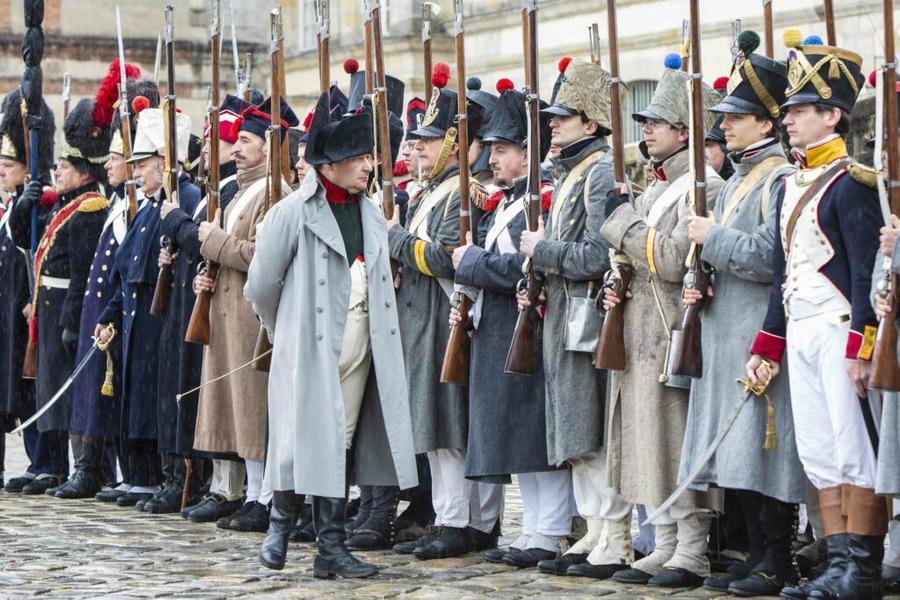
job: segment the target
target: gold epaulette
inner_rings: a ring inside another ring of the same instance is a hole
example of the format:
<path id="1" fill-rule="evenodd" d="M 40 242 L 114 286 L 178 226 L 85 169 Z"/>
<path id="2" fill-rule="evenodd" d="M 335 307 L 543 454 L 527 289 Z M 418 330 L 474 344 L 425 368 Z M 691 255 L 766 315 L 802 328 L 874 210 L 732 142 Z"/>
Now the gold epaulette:
<path id="1" fill-rule="evenodd" d="M 878 174 L 875 169 L 854 161 L 847 168 L 847 170 L 855 181 L 873 189 L 877 189 L 878 181 Z"/>
<path id="2" fill-rule="evenodd" d="M 78 207 L 78 212 L 88 213 L 95 212 L 106 209 L 109 205 L 109 200 L 101 196 L 94 196 L 81 202 Z"/>

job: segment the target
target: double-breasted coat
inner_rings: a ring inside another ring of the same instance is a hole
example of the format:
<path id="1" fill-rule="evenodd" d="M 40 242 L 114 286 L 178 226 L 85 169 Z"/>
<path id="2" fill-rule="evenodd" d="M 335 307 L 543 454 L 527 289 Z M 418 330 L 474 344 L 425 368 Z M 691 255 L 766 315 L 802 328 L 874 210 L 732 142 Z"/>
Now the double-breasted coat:
<path id="1" fill-rule="evenodd" d="M 634 202 L 619 206 L 605 221 L 600 231 L 613 247 L 625 253 L 634 265 L 631 286 L 632 298 L 626 301 L 624 310 L 625 370 L 612 372 L 607 466 L 609 483 L 628 502 L 653 506 L 659 506 L 677 486 L 681 451 L 683 445 L 688 407 L 689 390 L 664 386 L 658 379 L 664 368 L 668 332 L 680 326 L 683 311 L 681 300 L 685 263 L 690 244 L 687 234 L 688 216 L 694 213 L 689 201 L 690 184 L 683 179 L 680 191 L 673 186 L 688 172 L 689 152 L 685 148 L 656 166 L 656 179 Z M 689 491 L 680 497 L 676 506 L 712 508 L 713 499 L 707 494 Z M 714 200 L 723 185 L 723 180 L 708 168 L 707 185 L 709 198 Z M 647 222 L 651 212 L 657 202 L 667 203 L 652 226 Z M 665 320 L 657 307 L 652 285 L 656 286 Z M 656 271 L 651 285 L 651 259 Z"/>
<path id="2" fill-rule="evenodd" d="M 716 222 L 708 232 L 700 256 L 715 269 L 714 297 L 701 312 L 703 361 L 702 377 L 692 382 L 679 477 L 681 481 L 694 467 L 697 459 L 708 448 L 722 426 L 721 421 L 745 395 L 736 379 L 743 378 L 748 350 L 765 316 L 772 275 L 772 256 L 774 247 L 777 198 L 782 186 L 781 175 L 790 170 L 780 145 L 773 140 L 769 146 L 740 155 L 731 155 L 735 171 L 716 199 L 713 216 Z M 720 447 L 696 480 L 695 489 L 705 489 L 710 485 L 733 489 L 750 490 L 790 503 L 805 502 L 807 480 L 797 453 L 787 373 L 771 382 L 768 393 L 776 408 L 777 446 L 772 449 L 763 449 L 767 420 L 767 401 L 763 398 L 751 398 L 744 406 Z"/>
<path id="3" fill-rule="evenodd" d="M 450 310 L 449 297 L 438 278 L 451 286 L 454 273 L 451 253 L 459 244 L 460 196 L 458 190 L 459 170 L 457 166 L 446 170 L 419 191 L 415 204 L 409 207 L 406 226 L 395 226 L 388 232 L 391 257 L 400 263 L 400 287 L 397 292 L 397 298 L 406 372 L 408 383 L 416 454 L 439 449 L 465 449 L 467 442 L 468 410 L 465 386 L 440 383 L 440 373 L 449 337 L 448 319 Z M 433 194 L 441 195 L 422 225 L 429 242 L 408 229 L 420 220 L 415 216 L 431 204 Z"/>
<path id="4" fill-rule="evenodd" d="M 248 270 L 255 251 L 257 228 L 265 214 L 266 203 L 265 164 L 238 172 L 237 179 L 239 188 L 224 212 L 222 221 L 227 229 L 214 228 L 200 247 L 201 255 L 220 264 L 215 289 L 210 301 L 210 344 L 204 348 L 201 381 L 205 383 L 246 363 L 253 358 L 260 325 L 243 292 Z M 267 374 L 248 367 L 228 377 L 208 384 L 200 391 L 194 449 L 207 452 L 236 453 L 243 458 L 258 461 L 264 460 L 266 449 L 267 404 L 266 400 Z M 283 195 L 291 189 L 283 182 Z M 228 223 L 232 223 L 231 230 L 227 230 Z"/>
<path id="5" fill-rule="evenodd" d="M 589 282 L 601 280 L 609 267 L 608 246 L 599 234 L 608 192 L 614 188 L 611 153 L 604 137 L 575 143 L 552 161 L 553 171 L 558 180 L 545 227 L 545 239 L 537 243 L 533 255 L 533 265 L 544 274 L 545 312 L 543 324 L 543 354 L 546 383 L 546 423 L 548 459 L 550 464 L 561 465 L 566 461 L 599 450 L 604 442 L 605 372 L 593 368 L 591 353 L 565 351 L 568 298 L 585 297 L 589 294 Z"/>
<path id="6" fill-rule="evenodd" d="M 266 470 L 273 489 L 328 497 L 345 497 L 346 491 L 345 409 L 339 381 L 339 360 L 348 309 L 351 280 L 348 260 L 341 233 L 316 172 L 312 169 L 298 189 L 270 210 L 259 230 L 256 249 L 244 293 L 271 336 L 274 345 L 269 382 L 269 440 Z M 356 447 L 356 482 L 361 485 L 399 485 L 403 490 L 417 485 L 416 465 L 396 301 L 390 267 L 385 223 L 376 204 L 363 197 L 359 199 L 363 232 L 364 260 L 368 284 L 369 325 L 372 365 L 357 428 Z"/>

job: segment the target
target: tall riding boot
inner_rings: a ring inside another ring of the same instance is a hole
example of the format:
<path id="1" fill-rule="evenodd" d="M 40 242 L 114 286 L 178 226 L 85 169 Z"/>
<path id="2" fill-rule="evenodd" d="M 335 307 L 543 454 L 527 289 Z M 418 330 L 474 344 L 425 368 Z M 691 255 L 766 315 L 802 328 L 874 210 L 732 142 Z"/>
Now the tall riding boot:
<path id="1" fill-rule="evenodd" d="M 804 600 L 809 597 L 813 591 L 829 589 L 836 581 L 842 577 L 847 569 L 849 561 L 849 555 L 847 525 L 847 518 L 842 508 L 843 504 L 842 497 L 844 485 L 820 489 L 818 495 L 827 547 L 827 556 L 828 566 L 823 574 L 799 587 L 785 587 L 781 593 L 782 597 L 798 600 Z"/>
<path id="2" fill-rule="evenodd" d="M 268 531 L 260 549 L 259 560 L 265 566 L 271 569 L 280 570 L 284 568 L 290 534 L 299 515 L 300 509 L 298 498 L 292 489 L 288 491 L 274 491 L 273 496 L 273 501 L 270 515 Z"/>
<path id="3" fill-rule="evenodd" d="M 799 580 L 799 573 L 794 560 L 792 547 L 797 524 L 797 505 L 785 503 L 767 496 L 762 496 L 760 525 L 765 541 L 765 554 L 763 559 L 746 578 L 732 583 L 727 589 L 731 593 L 740 596 L 777 596 L 786 585 L 795 585 Z"/>
<path id="4" fill-rule="evenodd" d="M 317 550 L 314 560 L 314 576 L 321 578 L 336 576 L 347 578 L 362 578 L 374 575 L 379 571 L 375 565 L 363 563 L 350 554 L 345 545 L 346 533 L 345 529 L 346 509 L 346 498 L 330 498 L 315 496 L 312 499 L 313 518 L 317 535 Z"/>
<path id="5" fill-rule="evenodd" d="M 358 510 L 354 518 L 347 522 L 346 530 L 348 536 L 352 536 L 357 528 L 363 525 L 369 518 L 372 506 L 372 502 L 373 486 L 360 486 L 360 494 Z"/>
<path id="6" fill-rule="evenodd" d="M 370 514 L 367 520 L 356 528 L 352 536 L 347 542 L 347 548 L 354 550 L 373 550 L 390 548 L 394 545 L 396 536 L 396 512 L 399 501 L 400 489 L 394 486 L 372 486 L 370 490 L 371 506 Z"/>
<path id="7" fill-rule="evenodd" d="M 888 507 L 885 497 L 876 495 L 873 489 L 849 485 L 845 485 L 845 506 L 847 514 L 847 545 L 849 552 L 849 560 L 846 570 L 840 578 L 824 588 L 811 591 L 808 598 L 819 600 L 836 600 L 840 598 L 856 598 L 868 600 L 883 598 L 883 583 L 881 575 L 881 569 L 884 556 L 884 537 L 888 529 Z"/>
<path id="8" fill-rule="evenodd" d="M 713 591 L 727 591 L 731 583 L 748 577 L 755 566 L 763 560 L 765 553 L 765 539 L 760 522 L 762 513 L 762 495 L 757 492 L 746 490 L 741 490 L 736 492 L 740 501 L 741 512 L 745 521 L 749 553 L 746 559 L 729 566 L 725 575 L 711 575 L 704 580 L 704 588 Z"/>
<path id="9" fill-rule="evenodd" d="M 99 492 L 102 487 L 100 471 L 103 454 L 103 444 L 101 438 L 96 438 L 71 436 L 73 450 L 77 449 L 79 453 L 75 457 L 75 471 L 73 475 L 64 485 L 57 489 L 53 495 L 58 498 L 72 499 L 83 498 L 90 498 Z M 78 442 L 76 446 L 76 437 L 78 437 Z"/>

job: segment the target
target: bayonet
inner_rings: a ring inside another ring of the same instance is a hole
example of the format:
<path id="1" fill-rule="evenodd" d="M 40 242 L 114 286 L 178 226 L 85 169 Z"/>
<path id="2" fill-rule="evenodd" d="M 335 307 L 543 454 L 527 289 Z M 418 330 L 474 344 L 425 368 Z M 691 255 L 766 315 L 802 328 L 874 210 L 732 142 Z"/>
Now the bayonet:
<path id="1" fill-rule="evenodd" d="M 63 122 L 67 117 L 69 112 L 71 92 L 71 76 L 67 71 L 63 76 L 63 88 L 62 92 L 63 108 Z"/>
<path id="2" fill-rule="evenodd" d="M 136 188 L 134 184 L 130 182 L 134 180 L 133 165 L 130 161 L 131 155 L 131 126 L 130 105 L 127 93 L 127 82 L 126 67 L 120 8 L 117 4 L 116 9 L 116 20 L 119 66 L 119 103 L 120 125 L 120 135 L 122 139 L 126 176 L 125 191 L 128 204 L 128 216 L 129 224 L 135 218 L 137 210 Z"/>

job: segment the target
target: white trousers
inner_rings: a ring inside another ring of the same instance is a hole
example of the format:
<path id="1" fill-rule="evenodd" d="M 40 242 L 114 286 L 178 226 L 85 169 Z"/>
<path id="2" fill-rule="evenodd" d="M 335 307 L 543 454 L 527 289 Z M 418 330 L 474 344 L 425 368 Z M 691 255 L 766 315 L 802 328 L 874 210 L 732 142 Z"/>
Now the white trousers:
<path id="1" fill-rule="evenodd" d="M 876 460 L 865 425 L 860 402 L 847 374 L 847 360 L 844 356 L 849 323 L 835 324 L 822 317 L 812 317 L 800 320 L 789 320 L 787 328 L 787 355 L 790 380 L 791 402 L 798 453 L 807 475 L 817 490 L 847 484 L 868 488 L 875 488 Z M 869 394 L 869 403 L 876 426 L 879 421 L 880 403 L 876 394 Z"/>
<path id="2" fill-rule="evenodd" d="M 217 459 L 213 459 L 213 470 L 210 489 L 210 493 L 215 493 L 220 495 L 229 501 L 234 501 L 242 497 L 245 473 L 245 467 L 243 463 L 237 461 Z"/>
<path id="3" fill-rule="evenodd" d="M 436 514 L 435 525 L 462 528 L 469 526 L 489 534 L 502 515 L 503 509 L 503 485 L 476 482 L 465 479 L 465 451 L 456 449 L 439 449 L 427 452 L 432 478 L 432 492 L 433 506 Z"/>
<path id="4" fill-rule="evenodd" d="M 523 537 L 512 545 L 521 549 L 539 548 L 550 551 L 559 551 L 559 538 L 571 534 L 571 517 L 569 508 L 571 503 L 572 483 L 570 472 L 566 469 L 562 470 L 520 474 L 516 475 L 523 503 Z"/>
<path id="5" fill-rule="evenodd" d="M 271 501 L 273 496 L 271 486 L 268 479 L 264 477 L 265 465 L 263 461 L 245 460 L 245 466 L 247 477 L 246 502 L 256 501 L 262 504 L 267 504 Z"/>
<path id="6" fill-rule="evenodd" d="M 358 309 L 351 309 L 347 314 L 339 362 L 340 385 L 345 409 L 345 420 L 346 448 L 350 449 L 357 425 L 372 359 L 369 330 L 369 317 L 368 313 Z"/>
<path id="7" fill-rule="evenodd" d="M 607 485 L 606 468 L 606 451 L 600 451 L 587 454 L 568 461 L 571 466 L 571 472 L 575 501 L 579 513 L 587 519 L 598 519 L 621 520 L 631 515 L 632 505 L 619 496 L 615 489 Z"/>

